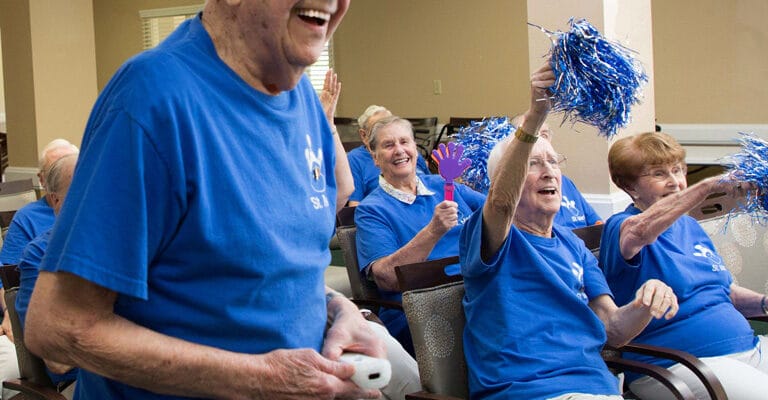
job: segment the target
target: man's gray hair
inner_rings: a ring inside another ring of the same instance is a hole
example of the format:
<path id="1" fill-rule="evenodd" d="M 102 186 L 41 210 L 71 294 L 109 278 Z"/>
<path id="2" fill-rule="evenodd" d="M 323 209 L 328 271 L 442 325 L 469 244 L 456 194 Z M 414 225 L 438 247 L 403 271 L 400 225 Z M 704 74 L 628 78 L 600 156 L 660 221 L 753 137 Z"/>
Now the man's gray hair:
<path id="1" fill-rule="evenodd" d="M 376 105 L 370 105 L 364 112 L 363 114 L 359 116 L 357 120 L 360 129 L 366 129 L 366 124 L 371 117 L 380 112 L 388 111 L 388 109 L 382 106 Z"/>
<path id="2" fill-rule="evenodd" d="M 60 194 L 64 187 L 64 180 L 66 167 L 70 165 L 74 165 L 77 161 L 78 154 L 73 153 L 63 156 L 55 161 L 46 172 L 46 190 L 49 192 Z"/>
<path id="3" fill-rule="evenodd" d="M 45 165 L 46 159 L 47 154 L 51 151 L 56 149 L 65 148 L 70 149 L 74 155 L 79 153 L 78 147 L 71 143 L 67 140 L 62 138 L 57 138 L 47 144 L 40 153 L 39 158 L 39 169 L 43 170 Z"/>

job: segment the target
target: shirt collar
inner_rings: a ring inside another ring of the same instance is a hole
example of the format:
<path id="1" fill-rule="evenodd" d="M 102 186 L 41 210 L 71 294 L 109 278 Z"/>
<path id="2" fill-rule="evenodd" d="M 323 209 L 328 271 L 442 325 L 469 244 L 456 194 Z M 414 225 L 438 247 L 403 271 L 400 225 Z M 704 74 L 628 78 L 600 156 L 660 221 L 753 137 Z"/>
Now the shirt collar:
<path id="1" fill-rule="evenodd" d="M 427 188 L 418 176 L 416 176 L 417 188 L 416 194 L 407 193 L 396 188 L 390 184 L 380 174 L 379 179 L 379 184 L 384 192 L 398 200 L 409 205 L 414 203 L 417 196 L 421 195 L 424 196 L 431 196 L 435 194 L 434 192 Z"/>

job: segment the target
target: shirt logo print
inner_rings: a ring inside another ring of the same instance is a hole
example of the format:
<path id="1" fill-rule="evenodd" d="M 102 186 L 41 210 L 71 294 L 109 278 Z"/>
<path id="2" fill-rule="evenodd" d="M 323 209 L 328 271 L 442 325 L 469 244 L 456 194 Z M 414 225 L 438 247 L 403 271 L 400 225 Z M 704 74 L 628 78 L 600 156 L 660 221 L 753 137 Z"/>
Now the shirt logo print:
<path id="1" fill-rule="evenodd" d="M 693 246 L 696 251 L 693 252 L 693 256 L 702 257 L 708 260 L 706 261 L 711 264 L 713 272 L 718 272 L 727 270 L 725 266 L 721 257 L 715 252 L 709 248 L 702 244 L 697 244 Z"/>
<path id="2" fill-rule="evenodd" d="M 585 221 L 586 219 L 584 215 L 581 212 L 576 206 L 574 200 L 569 200 L 567 196 L 563 195 L 561 203 L 561 207 L 566 209 L 572 215 L 571 218 L 572 222 L 576 222 Z"/>
<path id="3" fill-rule="evenodd" d="M 571 262 L 571 271 L 574 275 L 577 280 L 578 284 L 578 291 L 576 294 L 578 298 L 586 303 L 588 302 L 588 298 L 585 292 L 584 279 L 584 271 L 582 266 L 575 262 Z"/>
<path id="4" fill-rule="evenodd" d="M 326 186 L 326 174 L 323 163 L 323 154 L 322 149 L 318 147 L 316 153 L 313 150 L 311 138 L 307 133 L 306 137 L 307 143 L 307 147 L 305 150 L 305 156 L 307 163 L 311 187 L 316 192 L 321 193 L 325 192 Z"/>

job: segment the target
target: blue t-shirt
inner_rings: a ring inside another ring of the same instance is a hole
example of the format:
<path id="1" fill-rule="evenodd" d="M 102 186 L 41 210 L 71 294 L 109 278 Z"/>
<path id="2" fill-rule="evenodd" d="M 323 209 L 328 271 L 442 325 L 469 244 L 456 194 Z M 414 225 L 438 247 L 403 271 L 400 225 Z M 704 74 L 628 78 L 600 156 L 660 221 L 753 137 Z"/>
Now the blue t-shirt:
<path id="1" fill-rule="evenodd" d="M 39 267 L 50 239 L 51 230 L 50 228 L 34 239 L 25 247 L 18 265 L 20 272 L 20 282 L 15 303 L 15 307 L 21 323 L 22 329 L 24 328 L 27 309 L 39 272 Z M 57 374 L 52 372 L 46 368 L 46 371 L 53 382 L 57 384 L 62 382 L 75 380 L 78 372 L 76 368 L 64 374 Z"/>
<path id="2" fill-rule="evenodd" d="M 374 261 L 394 253 L 414 238 L 418 232 L 428 224 L 433 216 L 435 207 L 444 200 L 443 192 L 444 180 L 440 175 L 420 175 L 421 181 L 434 195 L 417 195 L 413 204 L 404 203 L 386 192 L 380 187 L 375 190 L 358 205 L 355 212 L 355 222 L 357 227 L 356 240 L 359 264 L 361 271 Z M 434 259 L 459 255 L 458 240 L 461 227 L 469 216 L 476 210 L 481 209 L 486 197 L 462 184 L 455 184 L 454 199 L 459 208 L 458 225 L 450 230 L 438 241 L 427 259 Z M 391 334 L 399 340 L 409 351 L 412 347 L 406 319 L 403 311 L 391 309 L 383 309 L 379 316 Z M 382 298 L 395 301 L 401 301 L 401 292 L 381 291 Z M 459 273 L 459 267 L 454 265 L 446 268 L 446 273 L 454 275 Z"/>
<path id="3" fill-rule="evenodd" d="M 573 229 L 593 225 L 602 219 L 584 198 L 572 180 L 562 174 L 561 182 L 562 180 L 561 188 L 562 198 L 560 210 L 555 216 L 554 223 Z"/>
<path id="4" fill-rule="evenodd" d="M 507 240 L 487 264 L 481 260 L 482 210 L 472 215 L 461 230 L 460 255 L 465 288 L 464 308 L 466 319 L 464 334 L 464 351 L 469 373 L 470 397 L 474 399 L 546 399 L 570 392 L 606 395 L 618 395 L 618 381 L 607 369 L 600 352 L 606 340 L 604 325 L 588 305 L 592 299 L 610 292 L 593 254 L 586 249 L 584 243 L 568 229 L 554 225 L 552 238 L 544 238 L 526 233 L 512 225 Z"/>
<path id="5" fill-rule="evenodd" d="M 14 264 L 18 264 L 25 246 L 36 237 L 52 227 L 55 220 L 53 210 L 48 204 L 44 196 L 38 200 L 28 204 L 18 210 L 14 215 L 3 243 L 2 249 L 0 252 L 0 263 L 5 265 Z"/>
<path id="6" fill-rule="evenodd" d="M 749 350 L 755 346 L 757 339 L 747 320 L 734 307 L 729 297 L 732 277 L 711 241 L 695 219 L 685 215 L 677 220 L 652 243 L 643 247 L 637 255 L 630 260 L 625 260 L 621 255 L 619 243 L 621 225 L 629 217 L 642 212 L 631 204 L 624 211 L 609 218 L 604 228 L 600 250 L 600 263 L 609 285 L 615 296 L 616 304 L 620 306 L 628 303 L 633 299 L 638 288 L 648 279 L 659 279 L 672 288 L 678 299 L 679 311 L 671 320 L 653 319 L 643 332 L 635 338 L 635 342 L 680 349 L 699 357 L 719 356 Z M 625 356 L 667 367 L 674 363 L 670 360 L 632 354 Z M 628 375 L 629 380 L 635 379 L 636 375 Z"/>
<path id="7" fill-rule="evenodd" d="M 262 354 L 278 348 L 321 348 L 326 320 L 323 273 L 330 261 L 329 243 L 334 227 L 336 194 L 334 142 L 320 102 L 305 75 L 296 88 L 271 97 L 253 89 L 220 59 L 199 17 L 186 21 L 159 47 L 136 56 L 121 67 L 101 94 L 89 119 L 73 180 L 40 269 L 47 271 L 66 271 L 118 293 L 113 312 L 139 325 L 170 336 L 239 353 Z M 82 370 L 78 377 L 76 399 L 166 399 L 174 396 L 154 394 Z"/>
<path id="8" fill-rule="evenodd" d="M 354 181 L 355 189 L 349 200 L 359 202 L 379 186 L 380 169 L 375 164 L 372 155 L 364 145 L 362 145 L 348 152 L 347 155 Z M 420 153 L 418 155 L 416 169 L 416 174 L 430 174 L 429 168 Z"/>

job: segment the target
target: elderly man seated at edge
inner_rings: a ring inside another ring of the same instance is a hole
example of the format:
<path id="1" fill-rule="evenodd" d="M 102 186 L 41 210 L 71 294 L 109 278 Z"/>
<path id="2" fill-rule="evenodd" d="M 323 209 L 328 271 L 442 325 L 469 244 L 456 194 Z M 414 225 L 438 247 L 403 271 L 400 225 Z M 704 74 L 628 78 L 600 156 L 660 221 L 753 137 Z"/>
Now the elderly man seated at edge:
<path id="1" fill-rule="evenodd" d="M 15 305 L 23 329 L 25 323 L 27 307 L 39 273 L 39 266 L 49 242 L 52 228 L 50 228 L 31 241 L 25 248 L 18 266 L 20 273 L 20 283 Z M 70 154 L 60 158 L 50 166 L 46 172 L 47 194 L 55 215 L 59 213 L 69 187 L 77 159 L 77 154 Z M 46 364 L 48 374 L 54 384 L 75 380 L 77 371 L 71 367 L 48 360 L 44 360 Z"/>
<path id="2" fill-rule="evenodd" d="M 38 200 L 23 207 L 15 213 L 10 225 L 0 253 L 0 263 L 7 265 L 12 264 L 18 264 L 23 250 L 30 241 L 50 228 L 55 220 L 50 197 L 46 194 Z M 45 176 L 53 163 L 65 155 L 76 154 L 80 151 L 77 147 L 64 139 L 55 139 L 45 146 L 40 154 L 38 178 L 43 190 L 48 190 Z"/>
<path id="3" fill-rule="evenodd" d="M 360 139 L 364 144 L 350 151 L 347 155 L 354 181 L 355 189 L 349 200 L 349 205 L 354 206 L 379 186 L 380 169 L 375 165 L 369 145 L 369 134 L 371 129 L 378 120 L 393 115 L 390 111 L 384 107 L 376 105 L 370 105 L 358 119 L 359 131 Z M 417 154 L 417 161 L 416 168 L 418 174 L 431 174 L 426 162 L 419 152 Z"/>
<path id="4" fill-rule="evenodd" d="M 573 229 L 602 223 L 601 218 L 583 196 L 572 180 L 565 175 L 561 173 L 562 189 L 561 187 L 562 197 L 561 206 L 559 211 L 555 217 L 554 223 Z M 539 133 L 540 138 L 548 140 L 552 144 L 554 133 L 545 121 L 541 127 Z M 520 114 L 512 118 L 511 123 L 514 127 L 520 127 L 524 123 L 525 115 Z M 494 157 L 500 156 L 501 152 L 495 152 Z M 498 164 L 498 158 L 493 162 Z M 561 159 L 565 160 L 564 155 Z"/>
<path id="5" fill-rule="evenodd" d="M 394 269 L 396 265 L 458 255 L 458 234 L 461 226 L 471 213 L 482 207 L 485 196 L 461 184 L 455 184 L 454 201 L 444 200 L 443 190 L 444 180 L 438 175 L 416 175 L 417 148 L 410 121 L 394 116 L 379 120 L 372 128 L 370 138 L 370 146 L 376 164 L 381 170 L 378 187 L 357 206 L 355 216 L 359 265 L 366 275 L 376 283 L 384 298 L 397 300 L 401 298 Z M 391 309 L 382 309 L 379 316 L 394 337 L 398 339 L 409 352 L 413 353 L 413 347 L 406 319 L 402 311 Z M 450 274 L 458 274 L 459 266 L 451 266 L 446 272 Z"/>
<path id="6" fill-rule="evenodd" d="M 649 280 L 636 293 L 633 302 L 620 308 L 616 306 L 595 258 L 569 229 L 552 223 L 561 205 L 561 178 L 558 155 L 547 140 L 538 140 L 538 132 L 550 108 L 548 97 L 547 88 L 554 84 L 554 75 L 548 63 L 531 76 L 531 104 L 523 124 L 505 146 L 496 146 L 502 155 L 492 175 L 490 190 L 482 211 L 474 213 L 462 229 L 460 241 L 462 270 L 466 293 L 463 303 L 466 316 L 464 347 L 469 375 L 470 397 L 474 399 L 621 399 L 617 380 L 603 362 L 600 352 L 605 343 L 617 346 L 625 344 L 645 327 L 652 318 L 671 318 L 677 310 L 676 300 L 670 288 L 658 280 Z"/>
<path id="7" fill-rule="evenodd" d="M 649 279 L 660 279 L 669 284 L 678 296 L 680 309 L 673 319 L 653 321 L 637 338 L 638 342 L 684 350 L 698 357 L 714 371 L 731 399 L 765 399 L 768 394 L 768 336 L 756 336 L 744 316 L 767 315 L 766 297 L 736 284 L 710 239 L 695 219 L 686 215 L 712 193 L 721 192 L 738 195 L 751 186 L 730 174 L 707 178 L 688 188 L 686 177 L 685 150 L 669 134 L 650 132 L 620 139 L 609 150 L 608 160 L 612 181 L 633 199 L 633 204 L 607 220 L 602 238 L 600 253 L 600 263 L 618 305 L 628 303 L 640 282 Z M 652 378 L 629 375 L 631 390 L 643 399 L 672 399 L 672 395 L 665 387 Z M 687 368 L 669 361 L 650 357 L 639 357 L 643 360 L 666 367 L 681 375 L 698 398 L 707 398 L 705 388 Z"/>

